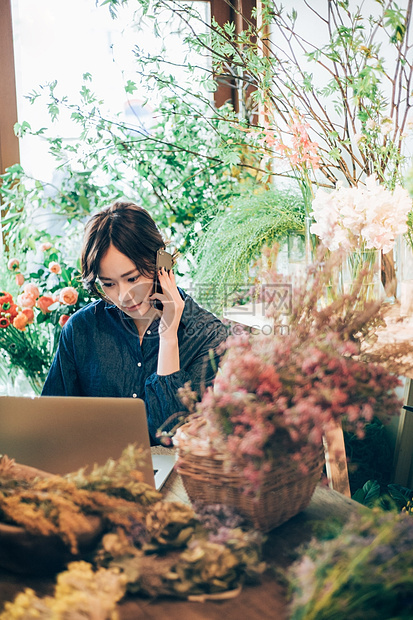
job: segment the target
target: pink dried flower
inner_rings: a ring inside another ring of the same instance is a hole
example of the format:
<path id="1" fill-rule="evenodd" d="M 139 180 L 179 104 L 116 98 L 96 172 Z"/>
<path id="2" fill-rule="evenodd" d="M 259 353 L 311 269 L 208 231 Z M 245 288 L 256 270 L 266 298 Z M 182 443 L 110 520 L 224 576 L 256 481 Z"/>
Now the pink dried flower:
<path id="1" fill-rule="evenodd" d="M 260 335 L 249 339 L 232 340 L 224 357 L 214 390 L 208 390 L 197 408 L 197 415 L 210 421 L 212 426 L 218 424 L 226 437 L 226 449 L 233 462 L 242 462 L 247 489 L 258 489 L 257 484 L 262 478 L 263 464 L 268 469 L 269 464 L 281 454 L 291 456 L 310 449 L 319 450 L 324 432 L 342 420 L 359 435 L 372 416 L 397 409 L 398 400 L 393 391 L 400 381 L 379 366 L 358 360 L 359 349 L 352 344 L 342 342 L 331 332 L 328 338 L 311 338 L 300 341 L 295 333 L 273 339 Z"/>

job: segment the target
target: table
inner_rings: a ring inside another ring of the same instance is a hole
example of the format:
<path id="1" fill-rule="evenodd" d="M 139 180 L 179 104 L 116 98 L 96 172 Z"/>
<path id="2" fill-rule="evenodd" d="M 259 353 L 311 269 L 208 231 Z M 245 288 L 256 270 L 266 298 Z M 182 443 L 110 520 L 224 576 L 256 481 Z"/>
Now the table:
<path id="1" fill-rule="evenodd" d="M 295 559 L 298 546 L 310 540 L 312 522 L 325 522 L 334 517 L 345 521 L 351 513 L 367 509 L 333 490 L 318 486 L 307 509 L 270 533 L 264 548 L 264 558 L 270 567 L 259 585 L 245 586 L 236 598 L 221 601 L 191 602 L 172 599 L 152 600 L 136 597 L 128 599 L 119 604 L 120 620 L 158 620 L 163 617 L 173 620 L 223 620 L 238 620 L 243 617 L 252 620 L 261 620 L 272 619 L 283 620 L 288 618 L 287 601 L 285 587 L 278 582 L 274 575 L 274 569 L 285 569 Z M 53 590 L 53 583 L 47 579 L 14 575 L 0 571 L 0 609 L 5 601 L 12 600 L 17 593 L 26 587 L 31 587 L 40 595 L 50 594 Z M 181 479 L 174 471 L 162 489 L 165 500 L 189 502 Z M 159 453 L 168 449 L 164 448 L 154 448 L 155 452 Z"/>

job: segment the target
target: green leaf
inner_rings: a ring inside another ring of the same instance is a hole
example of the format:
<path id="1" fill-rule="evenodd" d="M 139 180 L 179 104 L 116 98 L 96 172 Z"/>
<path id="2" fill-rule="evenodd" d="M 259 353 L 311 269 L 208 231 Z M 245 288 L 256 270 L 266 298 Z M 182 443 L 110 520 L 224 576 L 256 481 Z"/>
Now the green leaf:
<path id="1" fill-rule="evenodd" d="M 59 107 L 54 103 L 50 103 L 52 104 L 48 104 L 48 111 L 51 117 L 52 121 L 56 120 L 59 114 Z"/>
<path id="2" fill-rule="evenodd" d="M 237 165 L 240 163 L 241 159 L 240 155 L 237 153 L 233 151 L 227 151 L 225 152 L 224 152 L 222 157 L 223 161 L 226 165 Z"/>
<path id="3" fill-rule="evenodd" d="M 137 89 L 136 83 L 129 79 L 125 87 L 125 92 L 130 93 L 128 94 L 133 94 Z"/>
<path id="4" fill-rule="evenodd" d="M 411 500 L 413 496 L 413 490 L 403 486 L 396 484 L 390 484 L 387 486 L 390 495 L 397 505 L 399 509 L 403 508 L 406 505 L 407 501 Z"/>
<path id="5" fill-rule="evenodd" d="M 36 323 L 39 324 L 43 323 L 48 320 L 46 319 L 48 318 L 47 314 L 41 313 L 37 314 Z"/>
<path id="6" fill-rule="evenodd" d="M 369 480 L 363 485 L 362 489 L 359 489 L 353 494 L 352 499 L 364 505 L 369 506 L 375 503 L 380 496 L 380 486 L 377 480 Z"/>

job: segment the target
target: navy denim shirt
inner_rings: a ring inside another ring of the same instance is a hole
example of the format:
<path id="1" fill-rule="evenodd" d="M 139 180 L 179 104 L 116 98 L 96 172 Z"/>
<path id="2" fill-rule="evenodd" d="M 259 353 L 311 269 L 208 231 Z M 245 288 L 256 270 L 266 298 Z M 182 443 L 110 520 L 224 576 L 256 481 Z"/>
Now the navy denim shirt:
<path id="1" fill-rule="evenodd" d="M 190 380 L 194 390 L 199 393 L 213 381 L 219 359 L 216 349 L 227 337 L 226 329 L 219 319 L 196 304 L 194 300 L 179 289 L 185 305 L 178 331 L 178 338 L 180 358 L 180 371 L 161 377 L 156 373 L 159 348 L 159 318 L 152 323 L 143 338 L 141 346 L 138 332 L 133 321 L 115 306 L 101 300 L 93 302 L 72 315 L 62 330 L 57 351 L 43 388 L 42 395 L 140 398 L 145 401 L 150 435 L 154 438 L 156 431 L 171 414 L 185 410 L 177 395 L 177 389 Z M 215 361 L 211 364 L 210 349 L 214 352 Z"/>

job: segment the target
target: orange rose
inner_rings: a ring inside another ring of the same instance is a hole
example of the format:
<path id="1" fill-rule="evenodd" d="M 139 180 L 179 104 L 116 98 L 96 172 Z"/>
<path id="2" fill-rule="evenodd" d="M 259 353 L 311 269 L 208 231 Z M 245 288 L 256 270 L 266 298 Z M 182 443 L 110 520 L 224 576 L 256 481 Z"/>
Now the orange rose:
<path id="1" fill-rule="evenodd" d="M 25 293 L 23 293 L 17 297 L 17 304 L 23 308 L 25 307 L 32 308 L 36 303 L 36 299 L 34 295 L 33 294 L 24 292 Z"/>
<path id="2" fill-rule="evenodd" d="M 23 289 L 25 294 L 26 293 L 31 294 L 36 300 L 40 295 L 40 293 L 38 288 L 35 284 L 31 283 L 26 283 Z"/>
<path id="3" fill-rule="evenodd" d="M 53 261 L 49 263 L 48 267 L 51 272 L 57 274 L 61 274 L 61 267 L 59 263 Z"/>
<path id="4" fill-rule="evenodd" d="M 17 258 L 13 258 L 8 261 L 8 265 L 7 265 L 9 270 L 13 271 L 17 270 L 20 264 L 19 260 Z"/>
<path id="5" fill-rule="evenodd" d="M 52 245 L 50 242 L 46 242 L 40 245 L 40 250 L 43 251 L 43 252 L 48 250 L 51 249 Z"/>
<path id="6" fill-rule="evenodd" d="M 37 307 L 45 314 L 49 312 L 50 312 L 49 307 L 51 305 L 56 302 L 54 298 L 50 296 L 45 295 L 40 297 L 37 301 Z"/>
<path id="7" fill-rule="evenodd" d="M 34 320 L 34 313 L 32 309 L 30 308 L 24 308 L 22 311 L 22 312 L 27 318 L 28 323 L 32 323 Z"/>
<path id="8" fill-rule="evenodd" d="M 64 287 L 60 292 L 59 299 L 62 304 L 68 305 L 72 305 L 76 304 L 78 297 L 78 292 L 72 287 Z"/>
<path id="9" fill-rule="evenodd" d="M 26 315 L 21 312 L 14 318 L 13 322 L 13 326 L 17 329 L 24 331 L 28 322 Z"/>
<path id="10" fill-rule="evenodd" d="M 15 277 L 16 283 L 18 286 L 22 286 L 25 280 L 24 275 L 20 273 L 17 273 Z"/>
<path id="11" fill-rule="evenodd" d="M 59 324 L 62 328 L 64 326 L 69 318 L 69 315 L 64 314 L 60 316 L 59 320 Z"/>

